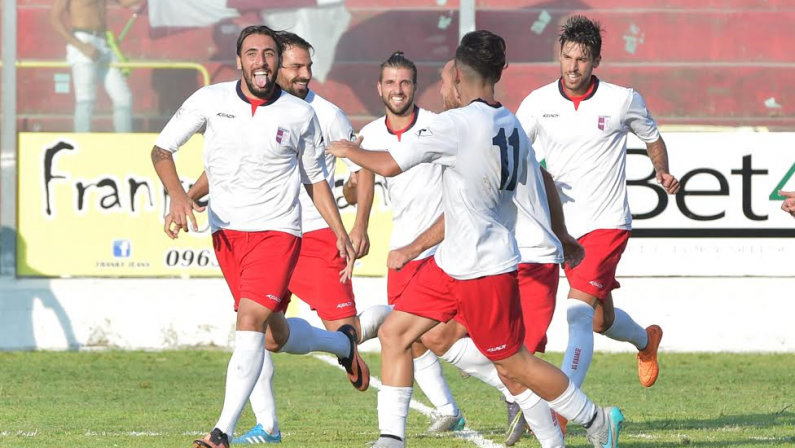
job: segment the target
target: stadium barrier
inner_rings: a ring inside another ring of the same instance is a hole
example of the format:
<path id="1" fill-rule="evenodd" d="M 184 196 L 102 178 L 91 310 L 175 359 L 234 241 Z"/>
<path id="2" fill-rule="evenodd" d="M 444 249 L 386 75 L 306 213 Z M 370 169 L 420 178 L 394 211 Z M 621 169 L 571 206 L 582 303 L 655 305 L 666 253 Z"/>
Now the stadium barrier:
<path id="1" fill-rule="evenodd" d="M 208 70 L 201 64 L 193 62 L 171 61 L 127 61 L 123 62 L 111 62 L 108 66 L 129 69 L 173 69 L 177 70 L 190 69 L 198 71 L 202 78 L 203 85 L 206 86 L 210 84 L 211 80 Z M 64 61 L 26 60 L 21 60 L 16 62 L 16 66 L 20 68 L 71 68 L 70 64 Z M 0 61 L 0 67 L 2 67 L 2 61 Z"/>

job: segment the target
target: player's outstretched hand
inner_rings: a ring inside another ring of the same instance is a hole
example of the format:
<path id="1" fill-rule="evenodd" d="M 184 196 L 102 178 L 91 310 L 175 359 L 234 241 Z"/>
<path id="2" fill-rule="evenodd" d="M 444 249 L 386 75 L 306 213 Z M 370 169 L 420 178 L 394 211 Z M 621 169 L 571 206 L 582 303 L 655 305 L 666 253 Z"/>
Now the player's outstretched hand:
<path id="1" fill-rule="evenodd" d="M 343 158 L 348 158 L 348 151 L 352 149 L 359 149 L 364 138 L 360 135 L 355 142 L 353 142 L 346 140 L 342 140 L 331 142 L 326 148 L 326 152 L 336 157 Z"/>
<path id="2" fill-rule="evenodd" d="M 370 243 L 368 234 L 366 229 L 360 226 L 357 226 L 352 229 L 349 236 L 353 247 L 356 253 L 357 258 L 362 258 L 369 253 Z"/>
<path id="3" fill-rule="evenodd" d="M 346 268 L 340 271 L 340 282 L 345 283 L 351 278 L 355 260 L 356 260 L 356 253 L 347 234 L 343 234 L 337 237 L 337 247 L 341 257 L 345 258 L 347 263 Z"/>
<path id="4" fill-rule="evenodd" d="M 789 192 L 784 191 L 780 189 L 779 194 L 787 198 L 783 203 L 781 209 L 795 217 L 795 191 Z"/>
<path id="5" fill-rule="evenodd" d="M 171 239 L 177 239 L 180 230 L 189 231 L 189 221 L 193 232 L 199 231 L 193 211 L 194 212 L 204 212 L 207 206 L 201 206 L 187 196 L 187 193 L 171 198 L 169 212 L 165 218 L 164 231 Z"/>
<path id="6" fill-rule="evenodd" d="M 678 180 L 674 176 L 669 173 L 657 173 L 656 178 L 658 183 L 662 185 L 666 192 L 667 193 L 672 195 L 677 193 L 679 191 L 680 187 Z"/>
<path id="7" fill-rule="evenodd" d="M 409 249 L 408 247 L 404 247 L 392 250 L 388 254 L 387 265 L 389 269 L 393 269 L 398 271 L 404 267 L 405 265 L 416 257 Z"/>
<path id="8" fill-rule="evenodd" d="M 585 250 L 584 249 L 577 240 L 567 233 L 564 237 L 560 239 L 563 248 L 564 256 L 564 266 L 568 265 L 569 268 L 573 268 L 580 264 L 584 258 L 585 254 Z"/>

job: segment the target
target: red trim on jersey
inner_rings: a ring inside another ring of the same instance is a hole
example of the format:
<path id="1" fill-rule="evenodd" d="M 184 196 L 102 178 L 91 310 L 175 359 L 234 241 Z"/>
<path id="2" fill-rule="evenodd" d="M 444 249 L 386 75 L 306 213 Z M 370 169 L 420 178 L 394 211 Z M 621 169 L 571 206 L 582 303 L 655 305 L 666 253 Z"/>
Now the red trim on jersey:
<path id="1" fill-rule="evenodd" d="M 276 101 L 281 95 L 281 88 L 277 83 L 270 97 L 265 99 L 257 98 L 250 98 L 245 95 L 242 90 L 241 82 L 239 79 L 236 86 L 237 95 L 238 93 L 239 98 L 245 102 L 250 104 L 252 109 L 252 116 L 254 115 L 258 107 L 262 106 L 266 106 Z"/>
<path id="2" fill-rule="evenodd" d="M 573 97 L 568 95 L 564 88 L 562 78 L 562 76 L 559 80 L 558 86 L 561 94 L 564 98 L 568 100 L 573 102 L 576 111 L 580 103 L 585 100 L 589 99 L 594 96 L 598 87 L 599 82 L 598 78 L 592 74 L 591 83 L 586 93 L 580 96 Z"/>
<path id="3" fill-rule="evenodd" d="M 402 134 L 409 130 L 416 124 L 418 118 L 418 114 L 419 108 L 415 105 L 414 107 L 412 121 L 405 127 L 403 129 L 397 130 L 392 129 L 389 122 L 388 117 L 385 118 L 385 122 L 387 129 L 390 134 L 396 135 L 399 141 L 401 141 Z"/>

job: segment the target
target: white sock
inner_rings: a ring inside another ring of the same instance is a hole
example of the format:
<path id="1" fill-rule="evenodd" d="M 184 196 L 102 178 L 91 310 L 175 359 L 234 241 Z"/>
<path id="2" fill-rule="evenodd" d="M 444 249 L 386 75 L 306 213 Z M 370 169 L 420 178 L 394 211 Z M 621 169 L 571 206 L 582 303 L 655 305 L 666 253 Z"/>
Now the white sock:
<path id="1" fill-rule="evenodd" d="M 391 312 L 393 307 L 389 305 L 375 305 L 364 310 L 358 315 L 360 326 L 361 334 L 359 335 L 360 339 L 359 343 L 362 343 L 377 336 L 378 329 Z"/>
<path id="2" fill-rule="evenodd" d="M 514 398 L 502 382 L 493 363 L 480 352 L 469 337 L 464 337 L 455 342 L 448 351 L 441 358 L 460 369 L 462 371 L 496 388 L 502 392 L 508 402 L 514 402 Z"/>
<path id="3" fill-rule="evenodd" d="M 260 424 L 265 431 L 272 435 L 276 434 L 279 430 L 273 386 L 274 366 L 271 353 L 265 350 L 262 370 L 249 399 L 258 424 Z"/>
<path id="4" fill-rule="evenodd" d="M 562 362 L 561 369 L 574 383 L 577 387 L 581 387 L 583 383 L 593 356 L 594 347 L 593 325 L 594 309 L 590 305 L 579 300 L 569 298 L 567 302 L 567 317 L 569 329 L 569 339 L 567 348 Z"/>
<path id="5" fill-rule="evenodd" d="M 264 334 L 256 331 L 235 331 L 235 347 L 228 365 L 224 403 L 220 417 L 215 427 L 219 429 L 232 439 L 237 421 L 249 397 L 262 369 L 264 353 Z"/>
<path id="6" fill-rule="evenodd" d="M 560 448 L 564 447 L 564 438 L 556 418 L 550 408 L 548 403 L 528 389 L 520 395 L 514 397 L 516 402 L 522 410 L 524 418 L 527 423 L 541 444 L 542 448 Z"/>
<path id="7" fill-rule="evenodd" d="M 406 421 L 409 410 L 409 405 L 413 391 L 413 387 L 395 387 L 383 385 L 378 393 L 378 416 L 380 433 L 395 436 L 405 440 L 405 433 Z"/>
<path id="8" fill-rule="evenodd" d="M 290 329 L 290 334 L 288 339 L 279 352 L 295 354 L 307 354 L 314 351 L 320 351 L 334 354 L 340 358 L 345 358 L 349 356 L 351 348 L 350 341 L 346 335 L 337 331 L 329 331 L 313 327 L 305 320 L 298 318 L 289 318 L 286 319 Z"/>
<path id="9" fill-rule="evenodd" d="M 414 364 L 414 378 L 420 388 L 436 409 L 442 415 L 449 416 L 453 416 L 457 415 L 459 410 L 443 375 L 442 368 L 437 357 L 432 351 L 428 350 L 425 354 L 413 360 Z"/>
<path id="10" fill-rule="evenodd" d="M 586 425 L 592 422 L 596 416 L 597 408 L 579 388 L 571 380 L 566 390 L 557 398 L 549 402 L 550 407 L 569 421 L 582 425 Z"/>
<path id="11" fill-rule="evenodd" d="M 615 319 L 613 325 L 603 334 L 614 340 L 628 342 L 632 344 L 640 351 L 644 349 L 648 343 L 648 335 L 645 330 L 639 325 L 623 310 L 615 308 Z"/>

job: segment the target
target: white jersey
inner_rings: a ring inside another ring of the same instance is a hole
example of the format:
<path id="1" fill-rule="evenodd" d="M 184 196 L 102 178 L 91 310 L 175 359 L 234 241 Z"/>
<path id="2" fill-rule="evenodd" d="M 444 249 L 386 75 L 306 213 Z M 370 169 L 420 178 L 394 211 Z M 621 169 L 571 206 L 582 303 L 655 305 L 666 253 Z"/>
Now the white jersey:
<path id="1" fill-rule="evenodd" d="M 385 179 L 393 213 L 393 228 L 390 243 L 390 249 L 396 249 L 412 243 L 419 235 L 432 226 L 442 213 L 442 166 L 428 163 L 423 163 L 399 175 Z M 405 130 L 395 132 L 389 127 L 385 116 L 366 125 L 359 133 L 364 139 L 361 146 L 365 149 L 375 150 L 392 147 L 399 142 L 410 144 L 418 139 L 416 131 L 425 127 L 436 117 L 434 113 L 415 106 L 414 120 Z M 435 253 L 437 245 L 421 253 L 416 259 L 423 259 Z"/>
<path id="2" fill-rule="evenodd" d="M 325 150 L 319 124 L 312 108 L 305 102 L 283 91 L 278 92 L 275 99 L 254 109 L 243 93 L 238 81 L 215 84 L 202 88 L 188 98 L 165 127 L 155 142 L 156 146 L 174 153 L 195 133 L 204 128 L 203 162 L 209 183 L 209 218 L 212 232 L 222 229 L 245 231 L 275 230 L 301 236 L 299 193 L 302 183 L 316 183 L 325 179 L 326 175 L 323 163 Z"/>
<path id="3" fill-rule="evenodd" d="M 545 159 L 547 169 L 554 177 L 562 202 L 569 231 L 576 239 L 596 229 L 631 229 L 631 214 L 628 202 L 626 184 L 626 146 L 627 134 L 630 130 L 646 143 L 655 142 L 660 136 L 656 124 L 649 112 L 641 95 L 633 90 L 600 81 L 595 76 L 593 92 L 580 102 L 577 109 L 563 90 L 559 80 L 534 91 L 527 96 L 518 109 L 517 115 L 533 145 L 539 159 Z"/>
<path id="4" fill-rule="evenodd" d="M 403 171 L 426 161 L 444 166 L 443 177 L 443 200 L 445 219 L 445 238 L 439 247 L 435 256 L 439 267 L 453 278 L 464 280 L 515 271 L 520 258 L 517 245 L 511 226 L 516 218 L 516 208 L 513 199 L 517 183 L 526 176 L 529 143 L 514 115 L 500 105 L 491 106 L 479 99 L 462 108 L 450 110 L 438 115 L 431 123 L 416 132 L 417 140 L 390 146 L 390 152 Z"/>
<path id="5" fill-rule="evenodd" d="M 338 107 L 310 90 L 305 100 L 314 110 L 321 128 L 321 132 L 326 145 L 332 141 L 346 140 L 356 141 L 356 137 L 352 125 L 342 110 Z M 304 233 L 329 227 L 325 220 L 320 214 L 305 189 L 302 188 L 299 195 L 302 211 L 302 228 Z M 327 173 L 326 179 L 332 191 L 334 190 L 335 178 L 336 157 L 330 154 L 325 154 L 325 165 Z M 355 172 L 362 169 L 347 159 L 342 159 L 347 165 L 350 172 Z"/>
<path id="6" fill-rule="evenodd" d="M 531 145 L 527 159 L 528 167 L 528 178 L 526 183 L 519 183 L 516 190 L 515 201 L 518 210 L 515 228 L 515 235 L 521 256 L 520 263 L 535 263 L 542 264 L 553 263 L 558 264 L 563 262 L 563 254 L 562 245 L 552 230 L 548 199 L 540 167 Z"/>

